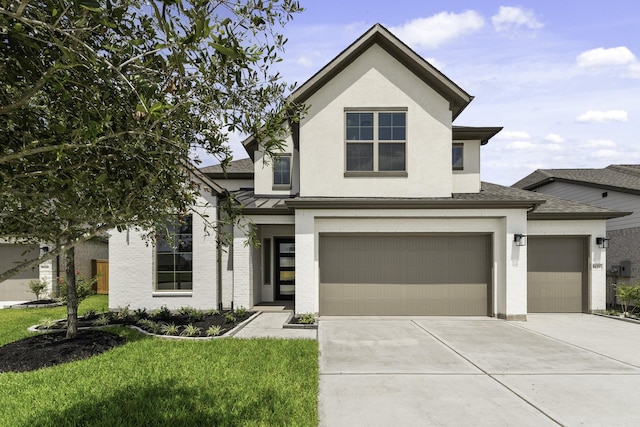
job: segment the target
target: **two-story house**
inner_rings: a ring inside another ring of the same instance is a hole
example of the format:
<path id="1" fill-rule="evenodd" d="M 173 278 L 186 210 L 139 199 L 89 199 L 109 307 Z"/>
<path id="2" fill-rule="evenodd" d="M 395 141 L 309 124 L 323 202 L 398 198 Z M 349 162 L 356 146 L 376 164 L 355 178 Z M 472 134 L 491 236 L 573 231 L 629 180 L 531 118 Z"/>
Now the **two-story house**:
<path id="1" fill-rule="evenodd" d="M 293 299 L 296 313 L 316 313 L 322 315 L 480 315 L 523 320 L 529 312 L 586 312 L 605 309 L 605 251 L 595 241 L 605 235 L 605 221 L 622 213 L 480 181 L 480 150 L 502 128 L 454 126 L 453 122 L 473 98 L 379 24 L 374 26 L 300 87 L 290 96 L 310 109 L 299 125 L 293 126 L 282 153 L 275 159 L 267 159 L 252 137 L 244 142 L 249 158 L 234 162 L 225 174 L 218 166 L 204 168 L 198 180 L 207 188 L 194 211 L 219 215 L 218 202 L 227 190 L 243 203 L 243 212 L 261 245 L 248 245 L 247 227 L 232 227 L 233 245 L 217 250 L 214 232 L 205 233 L 201 218 L 196 214 L 174 230 L 182 243 L 175 249 L 166 244 L 146 245 L 137 231 L 114 232 L 110 240 L 111 307 L 214 307 L 218 305 L 252 308 L 258 303 Z"/>

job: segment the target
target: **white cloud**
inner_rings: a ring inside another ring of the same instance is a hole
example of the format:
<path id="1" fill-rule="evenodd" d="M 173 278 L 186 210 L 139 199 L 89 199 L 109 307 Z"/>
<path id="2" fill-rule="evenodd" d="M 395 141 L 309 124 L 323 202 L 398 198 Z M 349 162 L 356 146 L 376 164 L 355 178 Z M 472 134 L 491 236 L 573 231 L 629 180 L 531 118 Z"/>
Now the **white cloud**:
<path id="1" fill-rule="evenodd" d="M 519 131 L 503 131 L 497 134 L 496 137 L 498 139 L 529 139 L 532 137 L 527 132 Z"/>
<path id="2" fill-rule="evenodd" d="M 515 142 L 510 143 L 506 146 L 508 149 L 517 150 L 527 150 L 535 148 L 535 145 L 529 141 L 513 141 Z"/>
<path id="3" fill-rule="evenodd" d="M 628 115 L 627 111 L 621 110 L 611 110 L 607 111 L 593 110 L 589 110 L 576 118 L 576 121 L 584 123 L 592 123 L 615 122 L 628 122 Z"/>
<path id="4" fill-rule="evenodd" d="M 314 63 L 310 57 L 302 55 L 304 56 L 299 57 L 296 62 L 299 65 L 303 67 L 308 68 L 312 67 Z"/>
<path id="5" fill-rule="evenodd" d="M 589 156 L 592 158 L 608 158 L 615 157 L 619 155 L 619 151 L 612 150 L 602 149 L 604 150 L 600 150 L 596 151 Z"/>
<path id="6" fill-rule="evenodd" d="M 621 47 L 607 48 L 598 48 L 582 52 L 576 59 L 578 67 L 598 67 L 623 66 L 637 64 L 636 56 L 626 47 L 620 46 Z"/>
<path id="7" fill-rule="evenodd" d="M 447 42 L 476 31 L 482 28 L 485 24 L 484 19 L 478 12 L 472 10 L 468 10 L 459 14 L 447 12 L 442 12 L 427 18 L 417 18 L 401 26 L 391 27 L 390 31 L 400 38 L 403 42 L 415 49 L 424 48 L 437 48 Z"/>
<path id="8" fill-rule="evenodd" d="M 539 147 L 547 151 L 551 151 L 556 152 L 563 151 L 564 149 L 561 145 L 551 143 L 553 144 L 543 144 Z"/>
<path id="9" fill-rule="evenodd" d="M 434 58 L 426 58 L 427 62 L 429 62 L 432 66 L 441 71 L 445 68 L 446 65 L 443 63 Z"/>
<path id="10" fill-rule="evenodd" d="M 615 142 L 611 140 L 595 139 L 591 139 L 580 145 L 582 146 L 580 147 L 589 148 L 613 147 L 617 146 Z"/>
<path id="11" fill-rule="evenodd" d="M 498 13 L 491 18 L 495 29 L 500 32 L 509 30 L 524 26 L 530 29 L 537 29 L 541 28 L 545 25 L 539 21 L 533 11 L 529 9 L 525 9 L 517 7 L 505 6 L 500 6 Z"/>
<path id="12" fill-rule="evenodd" d="M 544 139 L 551 142 L 557 143 L 561 143 L 565 141 L 565 139 L 559 135 L 553 133 L 549 133 L 551 134 L 546 135 Z"/>

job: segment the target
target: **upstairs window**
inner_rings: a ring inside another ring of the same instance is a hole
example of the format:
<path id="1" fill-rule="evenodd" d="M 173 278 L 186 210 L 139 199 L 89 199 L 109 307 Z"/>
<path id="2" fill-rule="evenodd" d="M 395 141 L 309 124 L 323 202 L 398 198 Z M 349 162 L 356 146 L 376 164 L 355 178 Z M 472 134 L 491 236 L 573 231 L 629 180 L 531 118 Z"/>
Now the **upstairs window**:
<path id="1" fill-rule="evenodd" d="M 460 143 L 454 143 L 452 149 L 452 170 L 463 170 L 464 166 L 464 159 L 463 155 L 464 151 L 464 144 Z"/>
<path id="2" fill-rule="evenodd" d="M 274 189 L 289 189 L 291 186 L 291 154 L 282 154 L 278 156 L 273 158 L 273 185 Z"/>
<path id="3" fill-rule="evenodd" d="M 347 111 L 346 116 L 346 172 L 406 172 L 406 111 Z"/>
<path id="4" fill-rule="evenodd" d="M 156 290 L 161 291 L 192 290 L 193 262 L 193 250 L 192 217 L 190 214 L 176 219 L 176 221 L 166 225 L 157 235 L 156 248 Z"/>

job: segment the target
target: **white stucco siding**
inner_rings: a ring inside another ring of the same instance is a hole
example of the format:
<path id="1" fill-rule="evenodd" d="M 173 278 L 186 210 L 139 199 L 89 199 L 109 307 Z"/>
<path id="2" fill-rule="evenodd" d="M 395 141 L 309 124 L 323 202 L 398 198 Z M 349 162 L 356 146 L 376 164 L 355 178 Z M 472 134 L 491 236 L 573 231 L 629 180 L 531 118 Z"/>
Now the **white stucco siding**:
<path id="1" fill-rule="evenodd" d="M 493 315 L 509 318 L 520 318 L 526 315 L 526 249 L 514 250 L 513 233 L 521 233 L 526 231 L 526 216 L 523 210 L 502 210 L 498 212 L 485 210 L 384 210 L 377 211 L 363 210 L 310 210 L 296 209 L 296 309 L 298 313 L 319 312 L 319 249 L 320 233 L 341 233 L 345 232 L 370 233 L 486 233 L 492 235 L 493 243 L 492 285 L 493 303 Z"/>
<path id="2" fill-rule="evenodd" d="M 294 143 L 290 134 L 285 140 L 282 149 L 282 153 L 291 155 L 291 189 L 274 189 L 273 164 L 273 159 L 267 156 L 262 151 L 256 151 L 254 155 L 255 160 L 254 165 L 254 182 L 255 194 L 264 195 L 277 195 L 284 196 L 298 193 L 300 184 L 299 173 L 300 168 L 298 151 L 294 147 Z"/>
<path id="3" fill-rule="evenodd" d="M 575 184 L 562 182 L 553 182 L 539 188 L 538 192 L 553 195 L 557 197 L 589 204 L 623 212 L 633 212 L 633 214 L 618 218 L 614 218 L 607 221 L 607 230 L 619 230 L 629 228 L 640 227 L 640 195 L 636 195 Z"/>
<path id="4" fill-rule="evenodd" d="M 453 170 L 453 193 L 478 193 L 480 190 L 481 181 L 480 176 L 480 158 L 481 142 L 478 140 L 474 141 L 453 141 L 453 143 L 463 143 L 463 170 Z"/>
<path id="5" fill-rule="evenodd" d="M 217 288 L 216 236 L 214 230 L 205 226 L 205 214 L 208 221 L 215 221 L 216 217 L 215 195 L 207 194 L 198 198 L 193 215 L 193 285 L 191 291 L 156 291 L 155 248 L 152 242 L 145 241 L 142 237 L 143 233 L 135 229 L 119 232 L 114 230 L 110 233 L 109 246 L 109 272 L 110 280 L 109 309 L 116 309 L 128 306 L 132 309 L 142 308 L 154 309 L 164 305 L 173 310 L 186 306 L 201 309 L 216 308 L 218 303 L 216 298 Z"/>
<path id="6" fill-rule="evenodd" d="M 533 236 L 586 236 L 588 240 L 588 250 L 589 258 L 587 261 L 587 272 L 590 296 L 589 309 L 593 311 L 606 309 L 606 249 L 599 248 L 595 243 L 595 238 L 605 236 L 606 228 L 606 220 L 550 220 L 546 221 L 532 220 L 528 222 L 528 235 Z"/>
<path id="7" fill-rule="evenodd" d="M 451 124 L 452 115 L 447 101 L 378 46 L 374 45 L 305 102 L 310 108 L 300 125 L 300 196 L 365 197 L 369 196 L 422 197 L 449 197 L 452 191 L 451 146 L 452 137 Z M 345 177 L 345 108 L 407 108 L 406 177 Z"/>

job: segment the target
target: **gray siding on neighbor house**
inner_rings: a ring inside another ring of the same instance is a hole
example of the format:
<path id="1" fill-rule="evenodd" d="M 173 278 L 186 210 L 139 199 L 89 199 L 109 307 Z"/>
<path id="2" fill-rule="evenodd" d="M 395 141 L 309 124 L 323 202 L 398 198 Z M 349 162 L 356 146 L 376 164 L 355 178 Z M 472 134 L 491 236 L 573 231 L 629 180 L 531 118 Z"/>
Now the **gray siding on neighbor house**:
<path id="1" fill-rule="evenodd" d="M 39 268 L 37 267 L 29 269 L 5 281 L 0 283 L 0 301 L 10 301 L 35 300 L 35 295 L 31 292 L 28 284 L 31 280 L 35 280 L 39 279 Z M 24 245 L 0 244 L 0 271 L 4 272 L 16 266 L 23 261 L 33 259 L 37 257 L 39 253 L 39 245 Z"/>
<path id="2" fill-rule="evenodd" d="M 607 264 L 609 268 L 609 283 L 635 283 L 640 281 L 640 227 L 621 230 L 607 231 L 607 237 L 611 239 L 607 253 Z M 629 261 L 631 265 L 630 277 L 612 275 L 610 271 L 611 267 L 620 265 L 624 261 Z"/>
<path id="3" fill-rule="evenodd" d="M 640 227 L 640 195 L 631 194 L 610 190 L 562 182 L 553 182 L 536 189 L 540 193 L 547 194 L 566 199 L 619 211 L 628 212 L 633 212 L 633 214 L 618 218 L 614 218 L 607 221 L 607 230 L 617 230 L 628 228 Z M 603 193 L 606 193 L 606 197 L 603 197 Z"/>

